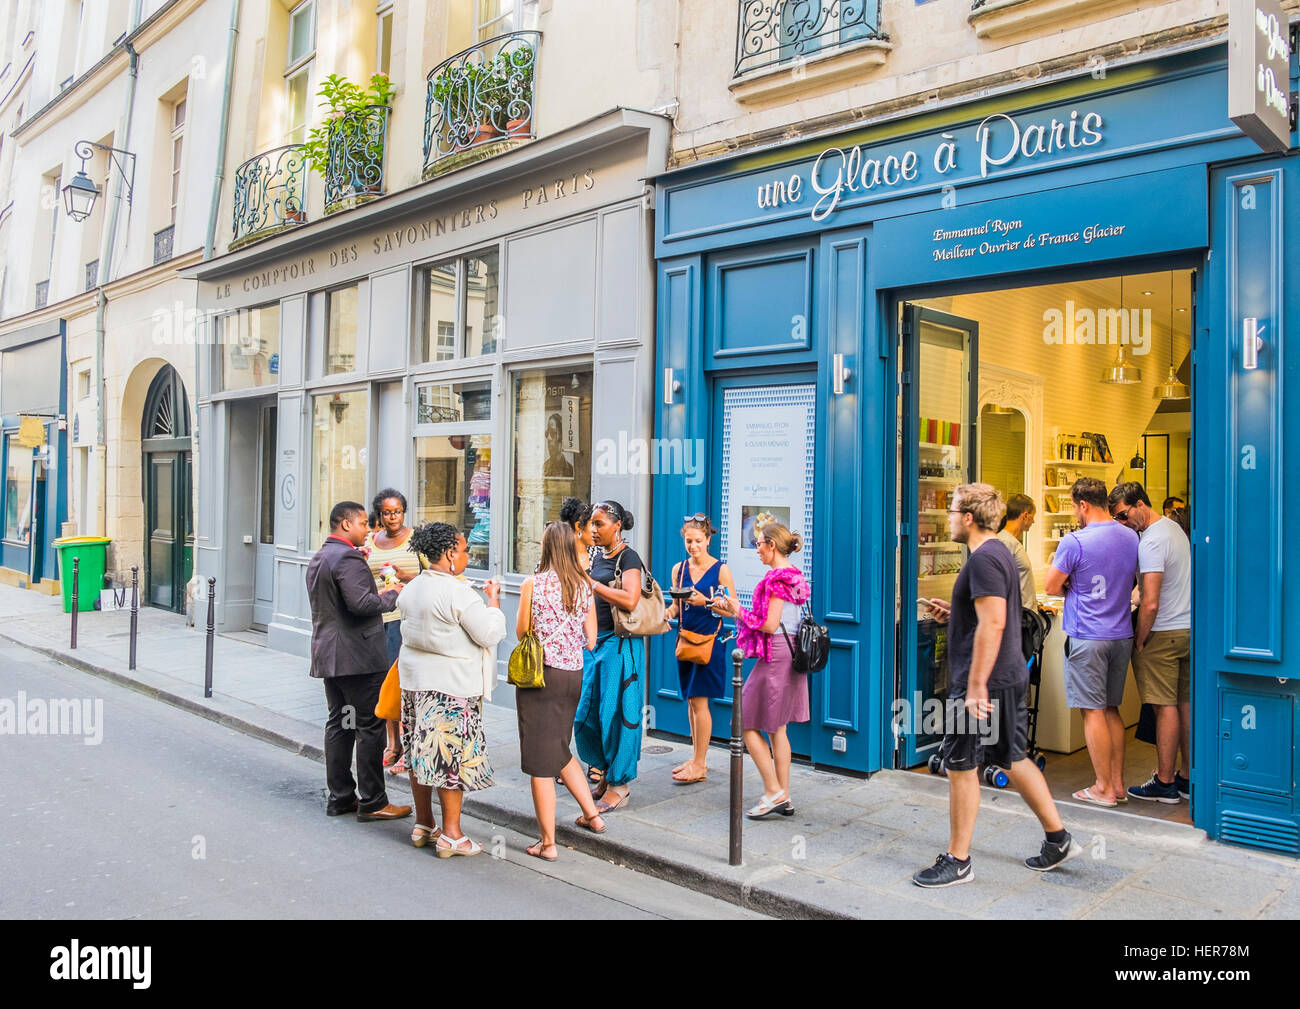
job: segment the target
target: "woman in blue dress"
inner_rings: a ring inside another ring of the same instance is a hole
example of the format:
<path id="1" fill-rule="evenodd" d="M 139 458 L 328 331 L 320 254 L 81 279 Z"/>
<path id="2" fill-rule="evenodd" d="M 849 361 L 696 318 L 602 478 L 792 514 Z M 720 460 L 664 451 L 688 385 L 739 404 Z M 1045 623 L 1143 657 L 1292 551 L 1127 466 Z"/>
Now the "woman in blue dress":
<path id="1" fill-rule="evenodd" d="M 678 660 L 682 696 L 687 699 L 693 753 L 690 759 L 673 769 L 673 780 L 680 785 L 706 781 L 707 774 L 707 755 L 712 732 L 712 717 L 708 700 L 727 696 L 727 678 L 726 663 L 728 651 L 723 642 L 721 620 L 708 609 L 709 599 L 726 591 L 734 599 L 736 586 L 728 566 L 709 554 L 710 540 L 717 531 L 706 514 L 699 513 L 686 517 L 681 533 L 688 557 L 673 568 L 671 585 L 675 588 L 694 589 L 692 595 L 683 601 L 674 601 L 668 612 L 670 619 L 679 617 L 682 630 L 703 634 L 716 634 L 707 664 Z"/>

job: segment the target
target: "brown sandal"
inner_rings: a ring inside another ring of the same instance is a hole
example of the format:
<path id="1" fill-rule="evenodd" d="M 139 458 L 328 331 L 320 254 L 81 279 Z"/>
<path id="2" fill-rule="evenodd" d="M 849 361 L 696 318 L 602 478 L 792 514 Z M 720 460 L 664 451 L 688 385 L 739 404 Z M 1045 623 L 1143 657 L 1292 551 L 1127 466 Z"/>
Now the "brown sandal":
<path id="1" fill-rule="evenodd" d="M 603 822 L 603 818 L 598 810 L 595 815 L 589 818 L 584 814 L 576 818 L 575 825 L 582 828 L 597 834 L 603 834 L 607 829 Z M 593 823 L 597 820 L 602 820 L 601 826 L 598 829 Z"/>
<path id="2" fill-rule="evenodd" d="M 558 845 L 554 842 L 545 845 L 541 839 L 524 849 L 527 855 L 549 862 L 554 862 L 558 860 Z M 557 849 L 556 854 L 548 856 L 543 853 L 547 847 L 552 847 Z"/>

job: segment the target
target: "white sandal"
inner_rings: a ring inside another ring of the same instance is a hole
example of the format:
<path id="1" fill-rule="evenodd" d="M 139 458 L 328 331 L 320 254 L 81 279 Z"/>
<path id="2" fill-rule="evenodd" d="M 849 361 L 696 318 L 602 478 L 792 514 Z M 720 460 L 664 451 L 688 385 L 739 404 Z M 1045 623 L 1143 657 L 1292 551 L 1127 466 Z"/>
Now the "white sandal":
<path id="1" fill-rule="evenodd" d="M 426 846 L 431 839 L 435 841 L 441 834 L 441 830 L 436 826 L 428 826 L 416 823 L 410 835 L 412 845 L 418 848 Z"/>
<path id="2" fill-rule="evenodd" d="M 437 857 L 442 858 L 448 858 L 454 855 L 471 856 L 479 854 L 482 847 L 467 836 L 452 840 L 441 834 L 436 841 Z"/>
<path id="3" fill-rule="evenodd" d="M 765 794 L 759 804 L 747 810 L 746 816 L 752 819 L 762 819 L 776 812 L 781 811 L 788 801 L 788 794 L 783 790 L 770 798 Z"/>

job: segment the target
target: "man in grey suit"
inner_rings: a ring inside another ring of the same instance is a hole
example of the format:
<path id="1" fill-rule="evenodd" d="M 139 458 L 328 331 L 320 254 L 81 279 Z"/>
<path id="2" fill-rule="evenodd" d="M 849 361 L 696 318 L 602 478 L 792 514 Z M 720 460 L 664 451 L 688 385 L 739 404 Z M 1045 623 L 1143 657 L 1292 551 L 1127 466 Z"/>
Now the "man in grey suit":
<path id="1" fill-rule="evenodd" d="M 379 594 L 365 558 L 357 548 L 364 544 L 368 530 L 366 507 L 358 502 L 346 501 L 335 504 L 330 515 L 331 532 L 309 563 L 306 578 L 312 613 L 311 676 L 323 678 L 329 711 L 325 729 L 324 746 L 329 797 L 326 814 L 334 816 L 355 812 L 360 821 L 396 819 L 410 815 L 411 807 L 389 804 L 381 768 L 386 728 L 374 711 L 389 664 L 381 614 L 395 609 L 399 590 Z M 351 768 L 355 744 L 357 780 L 353 779 Z"/>

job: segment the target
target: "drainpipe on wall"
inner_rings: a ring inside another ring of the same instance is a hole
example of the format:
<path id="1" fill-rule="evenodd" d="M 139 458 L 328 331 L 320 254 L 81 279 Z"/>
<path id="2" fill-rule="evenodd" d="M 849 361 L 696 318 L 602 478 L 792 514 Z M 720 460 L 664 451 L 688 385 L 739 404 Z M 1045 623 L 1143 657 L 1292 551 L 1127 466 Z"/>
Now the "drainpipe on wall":
<path id="1" fill-rule="evenodd" d="M 116 179 L 108 224 L 101 241 L 95 326 L 97 391 L 96 442 L 102 449 L 99 477 L 99 511 L 103 525 L 97 524 L 97 531 L 104 536 L 107 532 L 107 452 L 105 415 L 106 381 L 104 371 L 106 297 L 102 286 L 111 276 L 112 255 L 121 204 L 124 180 L 120 170 Z M 128 40 L 124 45 L 129 57 L 127 92 L 119 133 L 114 137 L 114 146 L 128 151 L 135 91 L 137 86 L 139 57 Z M 127 36 L 136 30 L 140 23 L 142 0 L 134 0 Z"/>

